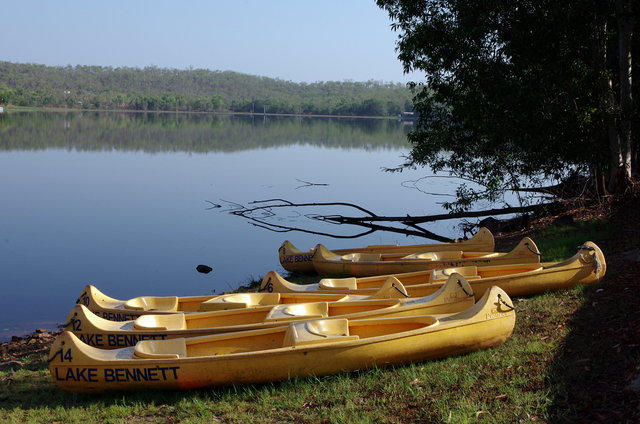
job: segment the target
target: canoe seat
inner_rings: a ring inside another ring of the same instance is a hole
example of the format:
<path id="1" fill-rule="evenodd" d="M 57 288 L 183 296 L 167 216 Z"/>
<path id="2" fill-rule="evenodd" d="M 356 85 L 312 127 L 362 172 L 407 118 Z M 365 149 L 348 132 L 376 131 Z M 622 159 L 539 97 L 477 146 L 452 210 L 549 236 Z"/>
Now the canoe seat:
<path id="1" fill-rule="evenodd" d="M 134 320 L 134 328 L 140 330 L 155 330 L 159 331 L 176 330 L 182 330 L 186 329 L 186 321 L 183 313 L 176 313 L 178 314 L 154 315 L 142 315 Z"/>
<path id="2" fill-rule="evenodd" d="M 415 259 L 436 261 L 441 260 L 456 259 L 460 259 L 464 256 L 462 251 L 445 251 L 443 252 L 429 252 L 413 254 L 405 256 L 401 259 L 406 259 L 408 260 Z"/>
<path id="3" fill-rule="evenodd" d="M 302 318 L 317 319 L 327 317 L 329 309 L 327 302 L 318 302 L 314 303 L 284 304 L 275 306 L 267 315 L 264 320 L 266 322 L 290 320 Z"/>
<path id="4" fill-rule="evenodd" d="M 332 320 L 321 320 L 293 323 L 290 324 L 285 333 L 283 347 L 293 347 L 317 344 L 356 340 L 360 339 L 358 335 L 351 336 L 349 333 L 348 319 L 336 319 Z"/>
<path id="5" fill-rule="evenodd" d="M 176 338 L 178 339 L 162 340 L 147 340 L 138 342 L 134 349 L 134 356 L 138 358 L 147 359 L 177 359 L 187 356 L 187 352 L 186 343 L 184 338 Z"/>
<path id="6" fill-rule="evenodd" d="M 352 278 L 330 279 L 321 279 L 319 282 L 319 289 L 334 289 L 357 290 L 357 285 L 356 278 Z"/>
<path id="7" fill-rule="evenodd" d="M 353 253 L 341 256 L 341 260 L 348 262 L 352 262 L 367 261 L 365 262 L 374 261 L 381 261 L 381 254 L 373 253 Z"/>
<path id="8" fill-rule="evenodd" d="M 440 281 L 446 281 L 451 274 L 456 273 L 460 274 L 465 277 L 473 277 L 478 276 L 477 270 L 477 266 L 469 266 L 465 267 L 460 267 L 439 269 L 435 269 L 430 272 L 429 282 Z"/>
<path id="9" fill-rule="evenodd" d="M 151 311 L 155 310 L 160 311 L 178 311 L 178 297 L 175 296 L 161 297 L 144 296 L 131 299 L 124 303 L 124 307 L 127 309 L 136 310 Z"/>
<path id="10" fill-rule="evenodd" d="M 269 305 L 276 305 L 280 303 L 280 293 L 239 293 L 214 298 L 201 303 L 200 307 L 200 311 L 209 311 L 233 309 L 239 309 Z"/>

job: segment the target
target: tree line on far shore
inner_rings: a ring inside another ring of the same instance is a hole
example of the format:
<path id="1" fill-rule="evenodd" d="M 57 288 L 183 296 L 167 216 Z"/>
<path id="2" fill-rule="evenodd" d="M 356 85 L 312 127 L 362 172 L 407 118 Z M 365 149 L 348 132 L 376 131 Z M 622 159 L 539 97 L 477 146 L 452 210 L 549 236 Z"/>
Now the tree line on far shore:
<path id="1" fill-rule="evenodd" d="M 251 113 L 358 116 L 396 116 L 402 112 L 412 110 L 411 92 L 404 84 L 373 81 L 362 82 L 336 81 L 300 83 L 227 71 L 215 71 L 200 69 L 177 70 L 154 67 L 136 68 L 118 68 L 95 66 L 73 66 L 57 67 L 34 64 L 22 64 L 0 61 L 0 104 L 30 107 L 59 107 L 106 110 L 177 111 L 210 112 L 240 112 Z"/>

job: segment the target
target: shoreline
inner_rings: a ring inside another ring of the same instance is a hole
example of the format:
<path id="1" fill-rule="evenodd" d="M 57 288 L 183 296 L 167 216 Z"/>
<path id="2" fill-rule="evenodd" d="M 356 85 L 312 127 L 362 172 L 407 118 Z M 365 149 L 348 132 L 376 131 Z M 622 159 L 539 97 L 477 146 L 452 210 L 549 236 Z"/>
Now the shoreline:
<path id="1" fill-rule="evenodd" d="M 191 114 L 221 116 L 238 116 L 267 117 L 282 117 L 315 118 L 358 119 L 365 119 L 396 120 L 411 124 L 414 120 L 404 120 L 397 116 L 339 115 L 313 114 L 297 114 L 275 113 L 238 112 L 230 111 L 179 111 L 157 110 L 112 109 L 98 109 L 45 107 L 9 106 L 4 105 L 4 111 L 0 116 L 12 112 L 53 112 L 57 113 L 88 112 L 113 113 L 148 113 L 163 114 L 186 115 Z"/>

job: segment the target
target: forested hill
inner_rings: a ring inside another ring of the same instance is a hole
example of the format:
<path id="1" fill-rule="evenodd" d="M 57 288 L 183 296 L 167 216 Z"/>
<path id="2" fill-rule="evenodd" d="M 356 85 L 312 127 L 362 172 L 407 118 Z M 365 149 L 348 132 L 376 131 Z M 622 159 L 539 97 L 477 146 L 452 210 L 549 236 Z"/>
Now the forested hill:
<path id="1" fill-rule="evenodd" d="M 331 82 L 299 83 L 226 71 L 213 71 L 201 69 L 178 70 L 153 67 L 139 68 L 118 68 L 94 66 L 77 66 L 55 67 L 33 64 L 20 64 L 0 61 L 0 104 L 37 107 L 66 107 L 96 109 L 111 109 L 176 111 L 219 111 L 269 113 L 363 116 L 392 116 L 411 109 L 411 95 L 405 84 L 376 82 Z"/>

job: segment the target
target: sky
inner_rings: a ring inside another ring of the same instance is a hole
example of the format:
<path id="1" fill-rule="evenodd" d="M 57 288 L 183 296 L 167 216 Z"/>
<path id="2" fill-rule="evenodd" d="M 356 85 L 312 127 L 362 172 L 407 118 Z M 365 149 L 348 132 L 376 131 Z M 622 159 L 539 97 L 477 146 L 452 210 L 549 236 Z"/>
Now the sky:
<path id="1" fill-rule="evenodd" d="M 335 81 L 360 81 L 405 82 L 419 80 L 417 74 L 405 75 L 395 50 L 397 35 L 391 30 L 389 16 L 371 0 L 154 0 L 0 0 L 2 15 L 2 41 L 0 45 L 0 60 L 18 63 L 32 63 L 56 66 L 92 65 L 118 67 L 138 67 L 155 66 L 163 68 L 225 70 L 298 82 Z"/>

